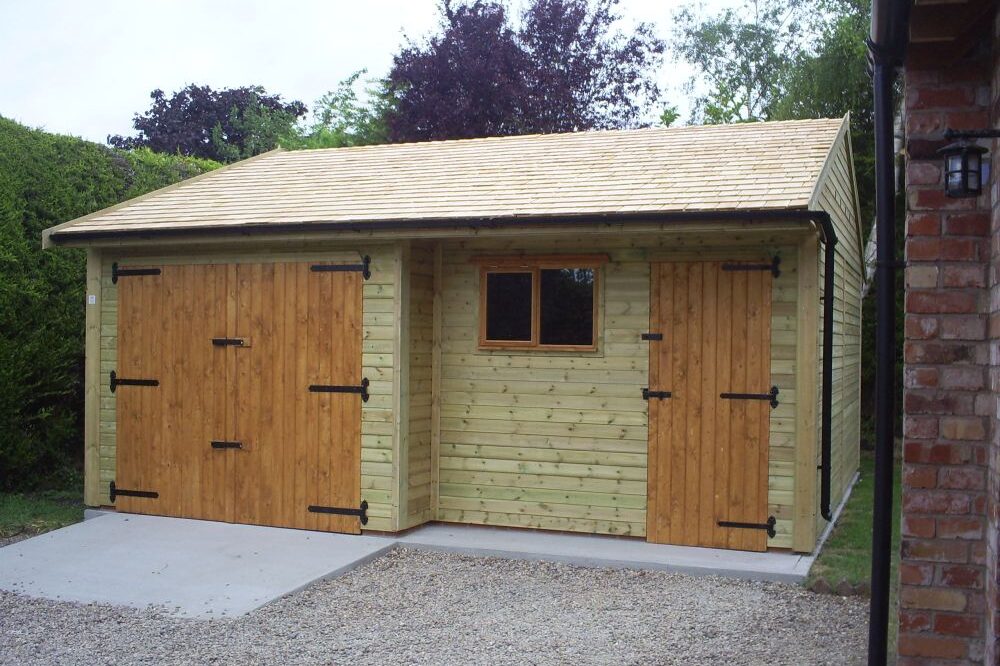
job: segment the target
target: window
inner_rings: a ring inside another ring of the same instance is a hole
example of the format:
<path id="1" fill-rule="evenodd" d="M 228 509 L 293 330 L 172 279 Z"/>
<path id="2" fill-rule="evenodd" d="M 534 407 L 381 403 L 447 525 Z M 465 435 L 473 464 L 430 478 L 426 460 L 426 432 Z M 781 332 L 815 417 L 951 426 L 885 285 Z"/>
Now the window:
<path id="1" fill-rule="evenodd" d="M 596 350 L 597 328 L 597 290 L 600 266 L 608 259 L 604 256 L 582 256 L 561 256 L 480 257 L 475 260 L 480 266 L 480 319 L 479 346 L 487 349 Z"/>

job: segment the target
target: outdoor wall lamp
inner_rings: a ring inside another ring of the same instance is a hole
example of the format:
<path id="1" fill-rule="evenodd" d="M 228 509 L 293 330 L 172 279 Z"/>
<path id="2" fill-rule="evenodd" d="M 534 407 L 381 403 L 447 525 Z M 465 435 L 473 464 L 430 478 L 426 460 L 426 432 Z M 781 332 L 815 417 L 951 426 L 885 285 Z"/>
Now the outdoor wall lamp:
<path id="1" fill-rule="evenodd" d="M 989 162 L 982 159 L 988 150 L 972 142 L 972 139 L 985 138 L 1000 138 L 1000 130 L 980 130 L 956 131 L 948 129 L 943 136 L 947 139 L 959 139 L 955 142 L 947 145 L 937 152 L 944 157 L 945 175 L 945 192 L 948 197 L 957 198 L 978 197 L 982 192 L 983 184 L 989 181 Z"/>

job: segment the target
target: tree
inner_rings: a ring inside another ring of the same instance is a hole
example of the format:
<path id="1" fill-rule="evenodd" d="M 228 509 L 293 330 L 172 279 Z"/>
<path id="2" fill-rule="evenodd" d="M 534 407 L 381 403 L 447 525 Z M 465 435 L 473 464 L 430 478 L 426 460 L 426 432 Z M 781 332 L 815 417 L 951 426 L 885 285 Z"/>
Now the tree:
<path id="1" fill-rule="evenodd" d="M 395 142 L 553 132 L 640 125 L 648 103 L 660 95 L 653 77 L 665 47 L 646 23 L 637 26 L 630 37 L 613 30 L 620 18 L 614 9 L 619 0 L 532 0 L 514 26 L 506 3 L 500 0 L 478 0 L 456 4 L 450 0 L 442 0 L 440 32 L 421 43 L 409 42 L 395 58 L 384 88 L 392 103 L 388 118 L 389 139 Z"/>
<path id="2" fill-rule="evenodd" d="M 152 104 L 146 114 L 135 114 L 132 124 L 139 134 L 133 137 L 111 136 L 107 140 L 113 146 L 124 149 L 147 147 L 154 151 L 230 162 L 274 149 L 282 138 L 291 133 L 297 120 L 306 114 L 306 106 L 298 101 L 284 103 L 279 95 L 268 95 L 263 87 L 253 86 L 214 91 L 209 87 L 192 84 L 168 97 L 159 88 L 151 93 Z"/>
<path id="3" fill-rule="evenodd" d="M 688 83 L 689 92 L 697 93 L 697 82 L 704 81 L 708 90 L 694 98 L 693 118 L 697 122 L 710 124 L 766 120 L 772 115 L 774 105 L 783 93 L 790 63 L 796 59 L 801 51 L 802 19 L 802 0 L 747 0 L 740 9 L 727 8 L 715 16 L 702 16 L 691 7 L 681 8 L 676 17 L 674 46 L 678 55 L 695 67 L 699 74 Z"/>
<path id="4" fill-rule="evenodd" d="M 299 127 L 296 132 L 280 142 L 283 147 L 294 149 L 317 148 L 328 148 L 386 143 L 388 139 L 388 130 L 386 126 L 386 117 L 391 103 L 380 84 L 371 82 L 365 93 L 367 101 L 360 99 L 357 89 L 361 77 L 366 70 L 359 70 L 339 83 L 336 89 L 328 92 L 314 103 L 311 122 Z"/>

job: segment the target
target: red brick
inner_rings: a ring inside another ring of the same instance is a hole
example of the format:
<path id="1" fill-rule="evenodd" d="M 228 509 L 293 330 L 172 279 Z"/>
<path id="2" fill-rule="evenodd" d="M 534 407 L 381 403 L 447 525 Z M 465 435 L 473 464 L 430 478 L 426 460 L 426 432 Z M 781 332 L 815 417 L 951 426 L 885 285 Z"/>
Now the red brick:
<path id="1" fill-rule="evenodd" d="M 939 372 L 938 368 L 916 367 L 906 367 L 904 370 L 904 385 L 908 388 L 935 388 L 938 386 Z"/>
<path id="2" fill-rule="evenodd" d="M 900 631 L 904 633 L 913 633 L 926 631 L 932 627 L 932 614 L 928 612 L 905 610 L 899 610 L 899 617 Z"/>
<path id="3" fill-rule="evenodd" d="M 935 261 L 940 258 L 941 246 L 941 241 L 937 238 L 912 238 L 906 241 L 906 258 L 908 262 L 921 261 Z"/>
<path id="4" fill-rule="evenodd" d="M 982 632 L 983 619 L 979 616 L 965 615 L 954 615 L 938 613 L 935 617 L 933 626 L 934 632 L 939 634 L 971 637 L 980 636 Z"/>
<path id="5" fill-rule="evenodd" d="M 942 260 L 961 261 L 978 261 L 980 254 L 980 244 L 975 240 L 964 238 L 947 238 L 940 241 L 940 257 Z"/>
<path id="6" fill-rule="evenodd" d="M 954 440 L 968 440 L 981 441 L 985 439 L 986 435 L 986 429 L 984 421 L 981 417 L 946 417 L 941 419 L 939 428 L 941 437 L 945 439 Z"/>
<path id="7" fill-rule="evenodd" d="M 983 470 L 974 468 L 965 467 L 961 468 L 947 467 L 942 467 L 938 474 L 938 486 L 942 488 L 964 490 L 981 490 L 985 488 L 985 474 Z"/>
<path id="8" fill-rule="evenodd" d="M 920 87 L 913 89 L 908 89 L 906 97 L 907 109 L 920 109 L 958 107 L 969 107 L 975 103 L 975 90 L 973 86 L 966 85 L 964 86 L 932 87 Z"/>
<path id="9" fill-rule="evenodd" d="M 977 299 L 974 293 L 963 291 L 914 290 L 909 290 L 906 295 L 906 311 L 910 313 L 927 314 L 964 314 L 977 312 Z"/>
<path id="10" fill-rule="evenodd" d="M 898 640 L 899 655 L 906 656 L 946 659 L 961 659 L 967 655 L 967 645 L 965 640 L 953 637 L 938 637 L 922 634 L 902 634 Z"/>
<path id="11" fill-rule="evenodd" d="M 991 125 L 990 115 L 988 111 L 974 109 L 964 110 L 947 110 L 944 119 L 947 127 L 955 130 L 970 129 L 980 129 Z M 974 68 L 965 66 L 964 71 L 955 71 L 947 77 L 949 81 L 974 80 L 980 76 L 975 74 Z M 973 78 L 965 78 L 971 75 Z M 960 70 L 964 68 L 955 68 Z"/>
<path id="12" fill-rule="evenodd" d="M 914 442 L 910 441 L 904 444 L 904 460 L 908 463 L 955 464 L 964 464 L 970 462 L 970 451 L 967 445 L 956 443 L 936 443 Z"/>
<path id="13" fill-rule="evenodd" d="M 981 518 L 960 518 L 950 517 L 937 519 L 937 537 L 940 539 L 950 539 L 977 540 L 982 538 L 983 532 L 983 522 Z"/>
<path id="14" fill-rule="evenodd" d="M 941 585 L 949 587 L 982 589 L 983 585 L 983 572 L 981 567 L 961 565 L 946 565 L 939 568 L 937 579 L 937 583 Z"/>
<path id="15" fill-rule="evenodd" d="M 906 119 L 906 136 L 934 135 L 940 132 L 943 128 L 943 119 L 941 114 L 937 112 L 917 112 L 912 113 L 908 113 Z M 907 182 L 917 184 L 910 177 L 908 171 Z"/>
<path id="16" fill-rule="evenodd" d="M 907 391 L 904 396 L 904 406 L 907 413 L 914 414 L 948 414 L 965 415 L 972 414 L 974 406 L 974 398 L 969 394 L 954 392 L 923 392 Z"/>
<path id="17" fill-rule="evenodd" d="M 952 340 L 985 340 L 986 324 L 985 318 L 980 315 L 973 316 L 954 316 L 943 318 L 940 323 L 939 330 L 941 339 Z"/>
<path id="18" fill-rule="evenodd" d="M 915 190 L 908 193 L 908 201 L 910 210 L 920 211 L 935 210 L 969 210 L 975 208 L 977 200 L 969 198 L 948 198 L 941 187 L 929 187 L 925 189 Z M 908 142 L 908 146 L 914 146 L 909 150 L 917 155 L 926 154 L 935 155 L 942 142 L 933 142 L 933 145 L 922 149 L 912 145 L 917 142 Z M 906 253 L 909 259 L 909 246 Z"/>
<path id="19" fill-rule="evenodd" d="M 912 560 L 928 562 L 942 562 L 960 564 L 968 564 L 968 544 L 962 541 L 956 540 L 943 541 L 939 540 L 919 540 L 904 538 L 901 549 L 903 558 Z"/>
<path id="20" fill-rule="evenodd" d="M 987 236 L 990 231 L 990 214 L 987 212 L 968 212 L 948 215 L 945 220 L 944 229 L 946 234 L 964 236 Z"/>
<path id="21" fill-rule="evenodd" d="M 944 389 L 968 391 L 977 391 L 985 388 L 986 383 L 984 369 L 978 366 L 951 366 L 942 368 L 935 378 L 937 385 Z M 948 437 L 952 439 L 964 439 L 964 437 Z M 982 423 L 977 418 L 977 423 Z M 960 421 L 968 421 L 967 418 Z"/>
<path id="22" fill-rule="evenodd" d="M 985 287 L 986 283 L 985 270 L 984 266 L 974 265 L 960 265 L 944 266 L 941 273 L 942 279 L 942 286 L 950 288 L 980 288 Z"/>
<path id="23" fill-rule="evenodd" d="M 907 415 L 904 419 L 904 434 L 906 437 L 921 438 L 932 438 L 937 436 L 938 432 L 938 419 L 934 417 L 911 416 Z"/>
<path id="24" fill-rule="evenodd" d="M 903 515 L 901 527 L 903 536 L 922 538 L 933 538 L 935 535 L 936 520 L 934 518 L 920 515 Z"/>
<path id="25" fill-rule="evenodd" d="M 903 510 L 919 513 L 925 513 L 959 515 L 968 514 L 972 505 L 968 494 L 948 491 L 907 489 L 903 494 Z"/>
<path id="26" fill-rule="evenodd" d="M 932 610 L 957 611 L 959 612 L 965 610 L 967 603 L 966 593 L 958 590 L 928 587 L 917 587 L 904 585 L 901 590 L 900 597 L 900 603 L 902 608 L 912 608 Z"/>
<path id="27" fill-rule="evenodd" d="M 976 361 L 976 350 L 975 345 L 967 344 L 908 341 L 904 346 L 904 359 L 906 363 L 919 364 L 947 364 L 971 361 Z"/>
<path id="28" fill-rule="evenodd" d="M 907 339 L 916 340 L 930 339 L 937 336 L 939 326 L 937 317 L 925 316 L 907 315 L 905 322 L 905 332 Z"/>
<path id="29" fill-rule="evenodd" d="M 908 465 L 904 471 L 904 482 L 908 488 L 935 488 L 937 485 L 937 468 L 930 466 L 916 466 Z"/>

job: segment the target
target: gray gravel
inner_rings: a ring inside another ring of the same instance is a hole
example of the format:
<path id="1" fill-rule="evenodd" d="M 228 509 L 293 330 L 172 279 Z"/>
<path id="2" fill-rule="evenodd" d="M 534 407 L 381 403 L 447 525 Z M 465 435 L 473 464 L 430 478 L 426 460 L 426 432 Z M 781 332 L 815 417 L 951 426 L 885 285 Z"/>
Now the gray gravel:
<path id="1" fill-rule="evenodd" d="M 43 601 L 0 591 L 0 664 L 308 664 L 629 664 L 863 664 L 868 609 L 862 599 L 817 595 L 794 586 L 648 572 L 583 568 L 568 565 L 439 554 L 399 549 L 341 578 L 320 582 L 238 619 L 200 620 L 174 618 L 160 611 Z"/>

